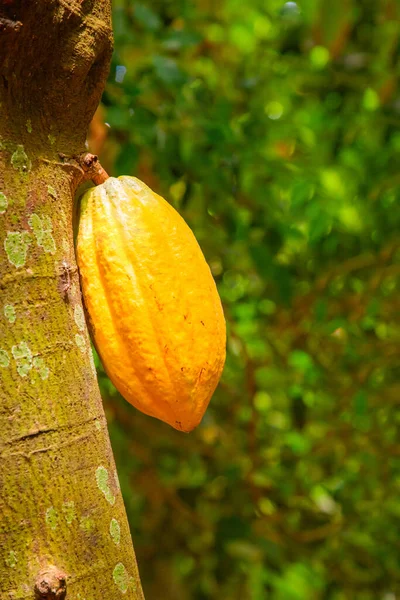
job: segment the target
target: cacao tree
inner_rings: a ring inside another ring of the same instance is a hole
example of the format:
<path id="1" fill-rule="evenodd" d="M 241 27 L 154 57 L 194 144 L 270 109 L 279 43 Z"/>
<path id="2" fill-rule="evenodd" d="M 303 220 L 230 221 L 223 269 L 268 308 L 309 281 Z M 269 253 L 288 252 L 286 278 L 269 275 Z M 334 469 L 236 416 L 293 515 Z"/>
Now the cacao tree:
<path id="1" fill-rule="evenodd" d="M 88 125 L 100 99 L 112 52 L 112 35 L 109 0 L 72 1 L 56 0 L 30 2 L 3 0 L 0 7 L 0 422 L 0 598 L 65 598 L 88 600 L 99 598 L 143 598 L 134 553 L 103 412 L 83 309 L 73 244 L 73 201 L 76 189 L 83 178 L 82 159 Z"/>

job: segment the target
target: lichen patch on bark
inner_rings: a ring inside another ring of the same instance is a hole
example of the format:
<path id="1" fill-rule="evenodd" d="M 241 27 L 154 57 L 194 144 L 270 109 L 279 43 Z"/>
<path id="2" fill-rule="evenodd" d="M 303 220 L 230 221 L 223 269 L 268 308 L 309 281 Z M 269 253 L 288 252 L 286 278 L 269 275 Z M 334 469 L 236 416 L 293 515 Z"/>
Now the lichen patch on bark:
<path id="1" fill-rule="evenodd" d="M 5 368 L 7 368 L 10 364 L 10 358 L 8 354 L 5 350 L 0 349 L 0 367 Z"/>
<path id="2" fill-rule="evenodd" d="M 84 337 L 80 334 L 76 334 L 75 336 L 75 340 L 76 344 L 82 353 L 84 353 L 86 349 L 85 341 Z"/>
<path id="3" fill-rule="evenodd" d="M 5 251 L 9 262 L 17 268 L 24 266 L 27 258 L 28 247 L 31 242 L 29 233 L 25 231 L 21 232 L 17 231 L 18 232 L 7 232 L 7 236 L 4 242 Z"/>
<path id="4" fill-rule="evenodd" d="M 62 511 L 64 515 L 66 521 L 68 525 L 71 525 L 76 518 L 76 510 L 74 501 L 68 501 L 63 503 L 62 507 Z"/>
<path id="5" fill-rule="evenodd" d="M 85 327 L 85 320 L 84 313 L 82 308 L 78 303 L 74 308 L 74 316 L 75 322 L 79 330 L 84 331 Z"/>
<path id="6" fill-rule="evenodd" d="M 8 304 L 4 306 L 4 314 L 7 320 L 12 324 L 15 322 L 16 318 L 16 312 L 14 306 Z"/>
<path id="7" fill-rule="evenodd" d="M 52 506 L 46 510 L 45 519 L 47 525 L 53 530 L 57 529 L 59 516 L 57 510 Z"/>
<path id="8" fill-rule="evenodd" d="M 130 576 L 125 567 L 123 563 L 119 562 L 114 568 L 113 573 L 113 578 L 115 583 L 121 592 L 124 594 L 128 591 L 129 588 L 136 589 L 134 578 Z"/>
<path id="9" fill-rule="evenodd" d="M 97 378 L 97 373 L 95 364 L 94 360 L 93 351 L 91 347 L 89 349 L 89 356 L 90 364 L 94 377 Z"/>
<path id="10" fill-rule="evenodd" d="M 21 341 L 20 343 L 13 346 L 11 351 L 16 363 L 17 370 L 18 374 L 22 377 L 26 377 L 28 373 L 32 368 L 32 355 L 31 351 L 29 347 L 25 341 Z"/>
<path id="11" fill-rule="evenodd" d="M 15 551 L 11 550 L 5 560 L 5 562 L 9 568 L 15 568 L 17 564 L 18 560 L 17 558 L 17 554 Z"/>
<path id="12" fill-rule="evenodd" d="M 19 144 L 16 149 L 12 155 L 11 159 L 11 163 L 14 169 L 18 171 L 20 174 L 24 176 L 31 170 L 32 164 L 24 149 L 23 145 Z"/>
<path id="13" fill-rule="evenodd" d="M 0 214 L 4 214 L 6 211 L 8 207 L 8 202 L 7 198 L 4 193 L 0 192 Z"/>
<path id="14" fill-rule="evenodd" d="M 109 486 L 109 474 L 107 470 L 104 466 L 99 466 L 96 470 L 96 479 L 97 485 L 100 490 L 104 495 L 107 501 L 113 506 L 115 502 L 115 496 Z"/>
<path id="15" fill-rule="evenodd" d="M 48 216 L 44 216 L 43 215 L 41 219 L 37 214 L 33 213 L 29 218 L 28 223 L 32 229 L 37 241 L 37 245 L 43 248 L 46 253 L 54 254 L 56 250 L 56 244 L 52 234 L 53 227 L 51 221 L 51 220 Z"/>
<path id="16" fill-rule="evenodd" d="M 33 359 L 33 366 L 37 371 L 42 380 L 44 380 L 48 379 L 50 371 L 48 367 L 46 366 L 44 361 L 41 357 L 35 356 Z"/>
<path id="17" fill-rule="evenodd" d="M 113 517 L 110 523 L 110 534 L 113 540 L 116 545 L 119 545 L 121 534 L 119 522 L 114 518 Z"/>
<path id="18" fill-rule="evenodd" d="M 86 532 L 90 532 L 94 530 L 95 528 L 95 523 L 93 519 L 89 516 L 85 515 L 80 518 L 79 526 L 82 531 Z"/>

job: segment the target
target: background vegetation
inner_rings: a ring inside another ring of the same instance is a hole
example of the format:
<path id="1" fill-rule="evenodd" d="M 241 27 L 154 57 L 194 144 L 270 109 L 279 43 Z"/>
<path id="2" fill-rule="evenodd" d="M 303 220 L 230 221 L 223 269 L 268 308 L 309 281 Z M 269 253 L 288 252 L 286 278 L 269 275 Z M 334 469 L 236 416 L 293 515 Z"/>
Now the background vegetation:
<path id="1" fill-rule="evenodd" d="M 173 203 L 194 230 L 217 280 L 228 324 L 228 356 L 222 382 L 199 429 L 187 436 L 137 412 L 119 397 L 99 366 L 100 383 L 147 600 L 320 600 L 395 600 L 400 592 L 400 476 L 398 352 L 399 312 L 398 280 L 400 254 L 396 234 L 399 230 L 400 99 L 399 78 L 400 4 L 395 0 L 204 0 L 115 0 L 114 9 L 115 52 L 108 85 L 91 130 L 90 143 L 112 175 L 135 174 Z"/>

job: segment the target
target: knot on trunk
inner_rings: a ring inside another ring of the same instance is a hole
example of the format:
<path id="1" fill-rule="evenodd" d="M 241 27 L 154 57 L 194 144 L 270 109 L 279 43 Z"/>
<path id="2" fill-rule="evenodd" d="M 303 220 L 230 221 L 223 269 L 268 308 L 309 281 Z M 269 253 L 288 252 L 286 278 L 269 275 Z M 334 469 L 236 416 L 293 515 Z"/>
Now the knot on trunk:
<path id="1" fill-rule="evenodd" d="M 66 575 L 60 571 L 56 566 L 48 566 L 40 572 L 36 580 L 34 591 L 35 591 L 35 600 L 64 600 L 66 593 Z"/>

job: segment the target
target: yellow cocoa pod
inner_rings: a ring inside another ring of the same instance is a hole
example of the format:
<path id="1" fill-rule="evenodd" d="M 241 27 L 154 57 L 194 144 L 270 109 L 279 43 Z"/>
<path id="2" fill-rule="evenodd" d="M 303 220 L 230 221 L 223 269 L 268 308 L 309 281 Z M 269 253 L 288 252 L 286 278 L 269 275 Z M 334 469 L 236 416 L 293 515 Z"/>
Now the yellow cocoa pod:
<path id="1" fill-rule="evenodd" d="M 85 192 L 81 202 L 81 212 L 77 242 L 77 256 L 84 298 L 94 342 L 109 377 L 122 396 L 138 409 L 169 424 L 176 429 L 188 432 L 199 424 L 220 378 L 225 360 L 226 331 L 222 307 L 213 277 L 192 231 L 171 205 L 135 177 L 111 178 Z"/>

